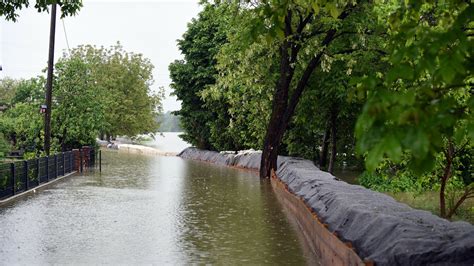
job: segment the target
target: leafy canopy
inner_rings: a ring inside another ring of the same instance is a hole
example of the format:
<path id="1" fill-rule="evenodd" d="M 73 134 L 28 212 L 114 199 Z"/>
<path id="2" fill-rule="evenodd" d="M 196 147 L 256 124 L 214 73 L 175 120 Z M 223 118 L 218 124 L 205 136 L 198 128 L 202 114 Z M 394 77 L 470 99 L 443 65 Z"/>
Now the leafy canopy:
<path id="1" fill-rule="evenodd" d="M 83 5 L 82 0 L 36 0 L 34 5 L 35 9 L 39 12 L 43 12 L 48 10 L 48 8 L 51 4 L 56 3 L 60 7 L 61 11 L 61 18 L 68 16 L 75 15 L 80 9 Z M 18 10 L 29 7 L 31 4 L 29 0 L 14 0 L 12 1 L 8 0 L 0 1 L 0 17 L 5 16 L 6 20 L 16 21 L 18 17 Z"/>
<path id="2" fill-rule="evenodd" d="M 474 118 L 472 112 L 474 107 L 473 88 L 474 76 L 473 78 L 474 61 L 472 57 L 474 47 L 473 30 L 474 5 L 471 1 L 406 1 L 398 5 L 390 18 L 390 41 L 388 45 L 389 55 L 387 59 L 390 64 L 388 71 L 365 76 L 360 87 L 367 90 L 368 99 L 362 114 L 358 120 L 356 130 L 358 141 L 358 150 L 362 153 L 367 152 L 366 167 L 373 171 L 385 156 L 397 162 L 401 160 L 404 150 L 412 154 L 411 167 L 418 172 L 424 172 L 433 169 L 436 155 L 445 149 L 447 141 L 453 141 L 458 147 L 470 143 L 474 137 Z"/>

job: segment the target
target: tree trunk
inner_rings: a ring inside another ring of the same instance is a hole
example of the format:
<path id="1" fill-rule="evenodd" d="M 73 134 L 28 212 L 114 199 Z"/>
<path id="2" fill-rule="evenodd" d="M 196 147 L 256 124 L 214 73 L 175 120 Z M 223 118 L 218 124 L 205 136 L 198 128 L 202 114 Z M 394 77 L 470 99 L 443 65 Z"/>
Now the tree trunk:
<path id="1" fill-rule="evenodd" d="M 333 174 L 336 159 L 337 151 L 337 120 L 338 112 L 337 108 L 333 108 L 331 111 L 330 123 L 331 133 L 331 154 L 328 168 L 328 172 L 332 174 Z"/>
<path id="2" fill-rule="evenodd" d="M 441 179 L 440 196 L 440 216 L 444 218 L 446 218 L 446 212 L 445 195 L 445 189 L 446 181 L 447 181 L 443 176 Z"/>
<path id="3" fill-rule="evenodd" d="M 319 166 L 321 169 L 326 167 L 327 162 L 328 150 L 329 146 L 330 128 L 330 122 L 328 121 L 326 125 L 325 134 L 324 132 L 322 143 L 320 155 Z"/>
<path id="4" fill-rule="evenodd" d="M 287 105 L 287 100 L 289 85 L 288 75 L 289 69 L 289 61 L 282 59 L 281 72 L 280 79 L 274 94 L 272 112 L 265 138 L 260 169 L 260 178 L 270 178 L 272 169 L 276 171 L 277 169 L 278 148 L 280 143 L 281 125 Z M 282 51 L 282 57 L 288 54 Z M 281 50 L 287 50 L 286 48 Z"/>
<path id="5" fill-rule="evenodd" d="M 273 97 L 271 118 L 268 125 L 263 147 L 260 168 L 260 178 L 270 178 L 272 168 L 275 172 L 277 168 L 278 149 L 289 122 L 294 114 L 296 107 L 312 73 L 320 63 L 324 50 L 320 51 L 316 56 L 312 58 L 304 70 L 290 98 L 289 93 L 290 86 L 294 75 L 294 67 L 297 63 L 298 53 L 301 45 L 298 41 L 294 42 L 295 39 L 300 40 L 302 31 L 312 15 L 312 13 L 297 26 L 296 33 L 292 28 L 292 14 L 289 9 L 285 17 L 285 39 L 280 47 L 280 68 L 279 79 L 277 83 Z M 329 29 L 321 43 L 321 47 L 326 47 L 335 39 L 336 29 Z M 349 13 L 347 9 L 338 17 L 342 19 L 346 18 Z"/>
<path id="6" fill-rule="evenodd" d="M 294 71 L 290 64 L 290 56 L 289 51 L 290 45 L 288 40 L 284 40 L 280 48 L 280 70 L 279 79 L 277 83 L 273 97 L 272 111 L 269 123 L 267 129 L 263 147 L 260 168 L 260 178 L 270 178 L 272 168 L 275 172 L 277 168 L 278 148 L 280 143 L 280 132 L 285 132 L 282 129 L 282 123 L 287 107 L 288 101 L 287 103 L 289 88 Z M 291 12 L 288 12 L 285 18 L 286 26 L 285 31 L 285 35 L 288 36 L 291 34 Z"/>
<path id="7" fill-rule="evenodd" d="M 444 218 L 448 218 L 446 214 L 445 192 L 446 184 L 452 173 L 452 163 L 454 155 L 454 146 L 451 140 L 448 141 L 448 146 L 445 152 L 446 162 L 443 175 L 441 176 L 440 199 L 440 216 Z"/>

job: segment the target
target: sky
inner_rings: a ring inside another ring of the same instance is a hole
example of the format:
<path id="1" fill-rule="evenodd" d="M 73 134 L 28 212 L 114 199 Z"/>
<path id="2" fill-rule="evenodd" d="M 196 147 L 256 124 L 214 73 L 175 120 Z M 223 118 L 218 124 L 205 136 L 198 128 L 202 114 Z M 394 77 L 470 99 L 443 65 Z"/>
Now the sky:
<path id="1" fill-rule="evenodd" d="M 192 18 L 197 16 L 201 8 L 198 4 L 198 0 L 157 0 L 135 1 L 83 0 L 84 5 L 77 15 L 60 20 L 58 15 L 56 30 L 55 61 L 67 50 L 66 33 L 70 49 L 82 44 L 88 44 L 109 47 L 119 41 L 127 52 L 141 53 L 150 60 L 155 67 L 153 74 L 155 82 L 151 89 L 155 90 L 162 85 L 165 89 L 165 98 L 163 102 L 164 111 L 180 110 L 180 104 L 175 97 L 169 95 L 171 91 L 169 85 L 171 81 L 169 77 L 168 65 L 175 60 L 183 58 L 177 46 L 176 40 L 181 38 Z M 0 73 L 0 78 L 9 77 L 26 79 L 40 75 L 47 66 L 48 54 L 50 16 L 47 12 L 39 13 L 33 8 L 20 10 L 18 19 L 16 23 L 0 18 L 0 64 L 3 69 Z"/>

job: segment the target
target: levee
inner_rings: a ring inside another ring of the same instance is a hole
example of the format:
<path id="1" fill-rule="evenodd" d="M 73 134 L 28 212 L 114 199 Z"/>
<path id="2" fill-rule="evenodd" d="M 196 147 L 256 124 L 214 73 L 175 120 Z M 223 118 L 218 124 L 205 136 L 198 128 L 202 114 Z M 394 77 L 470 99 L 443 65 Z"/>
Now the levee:
<path id="1" fill-rule="evenodd" d="M 332 175 L 319 170 L 311 161 L 287 157 L 278 157 L 279 170 L 273 175 L 271 182 L 274 190 L 290 218 L 295 220 L 309 247 L 324 265 L 361 265 L 365 264 L 388 265 L 424 265 L 428 264 L 447 265 L 474 265 L 474 226 L 465 222 L 451 222 L 440 218 L 426 211 L 416 210 L 383 194 L 337 180 Z M 249 152 L 236 154 L 220 153 L 189 148 L 177 155 L 183 158 L 197 160 L 234 167 L 258 170 L 261 155 L 257 152 Z"/>

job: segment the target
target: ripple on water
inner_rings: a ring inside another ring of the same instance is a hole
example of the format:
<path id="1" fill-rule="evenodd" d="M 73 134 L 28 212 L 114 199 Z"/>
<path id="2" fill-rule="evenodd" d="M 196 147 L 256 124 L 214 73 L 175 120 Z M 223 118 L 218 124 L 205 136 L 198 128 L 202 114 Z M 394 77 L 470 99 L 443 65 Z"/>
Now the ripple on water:
<path id="1" fill-rule="evenodd" d="M 102 173 L 94 172 L 68 178 L 49 188 L 0 209 L 1 236 L 0 241 L 0 256 L 4 264 L 58 264 L 73 263 L 90 264 L 112 263 L 129 264 L 163 263 L 174 264 L 203 263 L 302 264 L 306 262 L 298 240 L 267 184 L 262 184 L 253 173 L 170 157 L 156 157 L 103 152 L 104 163 Z"/>

